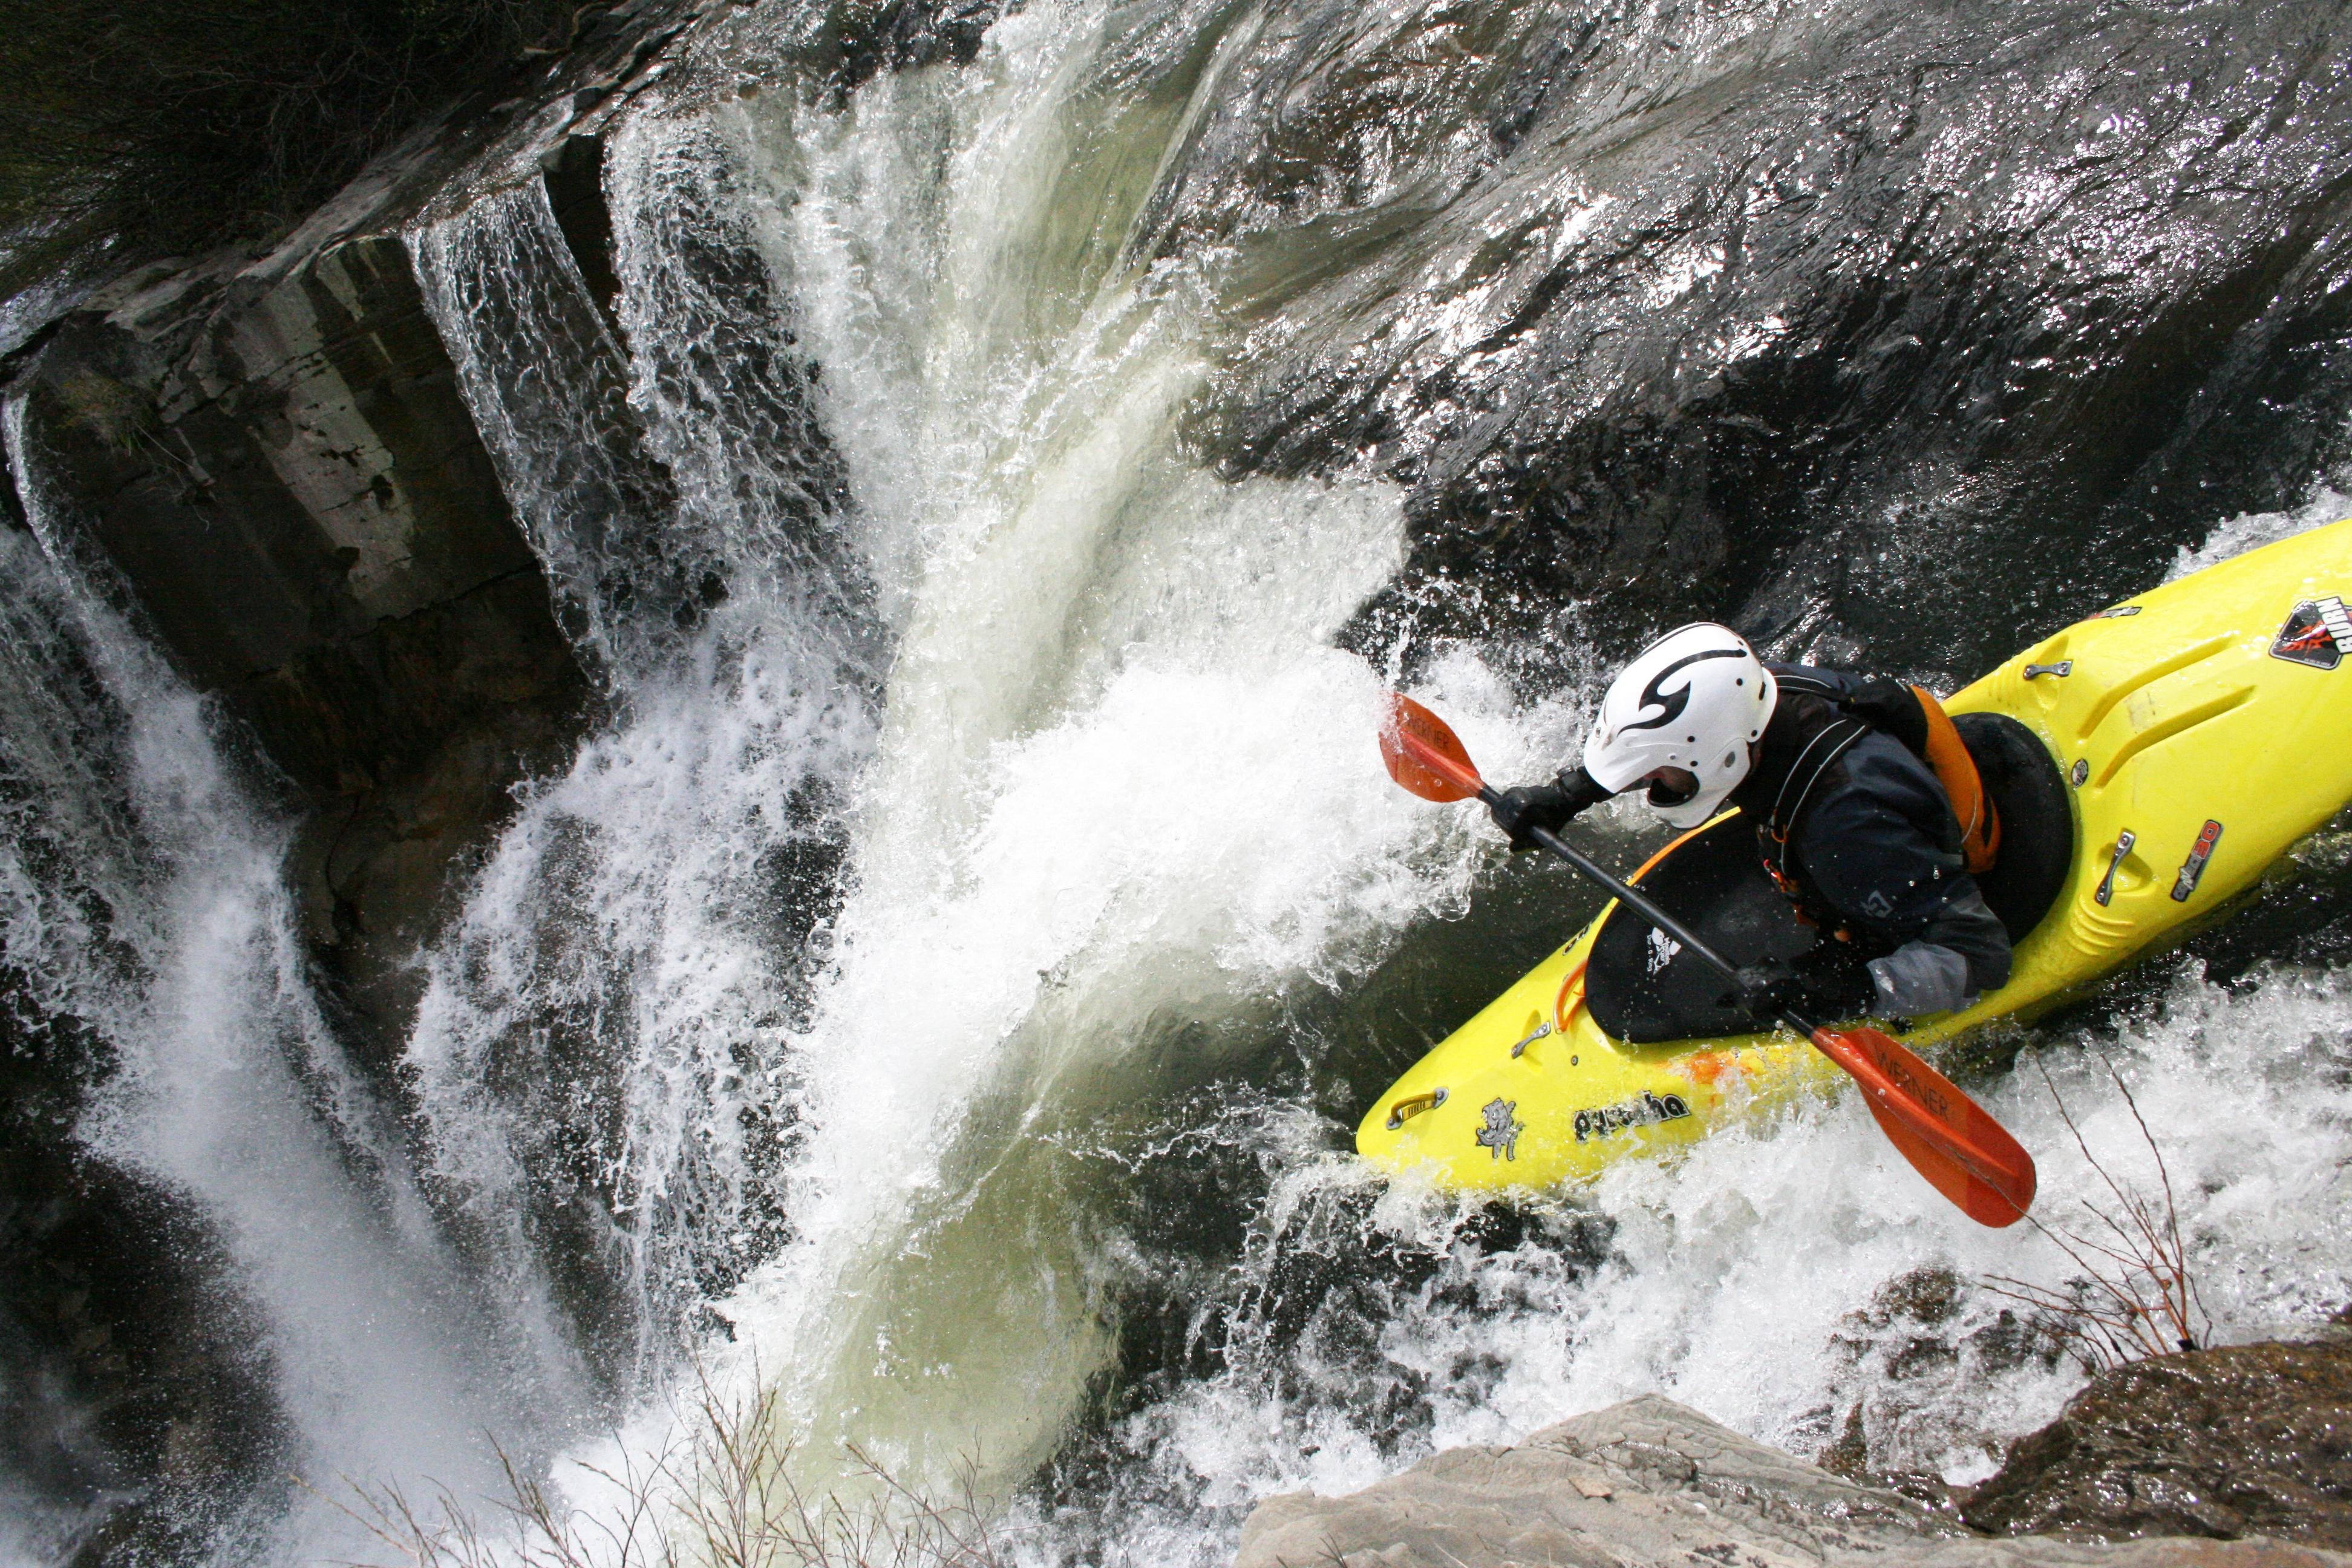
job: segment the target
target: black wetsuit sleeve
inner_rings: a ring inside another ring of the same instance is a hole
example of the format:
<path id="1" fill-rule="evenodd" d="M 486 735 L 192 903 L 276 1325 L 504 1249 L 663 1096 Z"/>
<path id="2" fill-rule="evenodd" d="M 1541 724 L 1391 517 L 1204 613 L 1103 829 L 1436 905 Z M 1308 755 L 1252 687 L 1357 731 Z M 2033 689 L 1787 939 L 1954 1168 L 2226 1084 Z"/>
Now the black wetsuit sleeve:
<path id="1" fill-rule="evenodd" d="M 1612 797 L 1615 793 L 1599 784 L 1580 763 L 1573 768 L 1562 769 L 1558 775 L 1558 785 L 1569 804 L 1571 817 Z"/>
<path id="2" fill-rule="evenodd" d="M 1970 991 L 1994 990 L 2007 982 L 2011 955 L 2006 932 L 1964 868 L 1948 805 L 1931 773 L 1894 740 L 1873 735 L 1846 752 L 1840 779 L 1806 812 L 1790 845 L 1800 867 L 1825 900 L 1875 948 L 1889 952 L 1915 941 L 1947 949 L 1965 959 Z"/>

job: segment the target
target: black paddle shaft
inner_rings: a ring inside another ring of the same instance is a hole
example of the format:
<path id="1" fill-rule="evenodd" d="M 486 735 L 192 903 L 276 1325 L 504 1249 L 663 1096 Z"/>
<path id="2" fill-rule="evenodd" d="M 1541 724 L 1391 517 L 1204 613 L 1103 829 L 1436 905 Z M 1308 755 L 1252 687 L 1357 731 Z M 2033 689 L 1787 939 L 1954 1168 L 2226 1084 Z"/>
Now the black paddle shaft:
<path id="1" fill-rule="evenodd" d="M 1739 968 L 1706 943 L 1680 921 L 1628 883 L 1622 882 L 1548 829 L 1538 827 L 1528 829 L 1528 836 L 1542 847 L 1566 862 L 1671 938 L 1696 953 L 1737 985 L 1739 976 Z M 1781 1020 L 1809 1038 L 1817 1027 L 1792 1010 L 1782 1011 Z M 1477 798 L 1491 809 L 1502 797 L 1491 785 L 1482 785 Z"/>

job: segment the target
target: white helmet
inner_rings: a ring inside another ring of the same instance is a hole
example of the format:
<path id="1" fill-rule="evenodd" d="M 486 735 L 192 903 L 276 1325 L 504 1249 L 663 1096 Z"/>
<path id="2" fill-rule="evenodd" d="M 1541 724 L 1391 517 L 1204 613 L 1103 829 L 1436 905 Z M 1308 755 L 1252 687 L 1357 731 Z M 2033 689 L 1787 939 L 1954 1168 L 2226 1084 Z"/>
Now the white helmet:
<path id="1" fill-rule="evenodd" d="M 1670 632 L 1638 656 L 1611 684 L 1587 737 L 1581 767 L 1597 784 L 1613 792 L 1624 790 L 1662 766 L 1686 770 L 1699 780 L 1696 793 L 1680 800 L 1664 799 L 1654 786 L 1650 802 L 1671 825 L 1693 828 L 1707 820 L 1750 770 L 1752 742 L 1759 739 L 1777 705 L 1777 684 L 1746 641 L 1725 626 L 1696 622 Z"/>

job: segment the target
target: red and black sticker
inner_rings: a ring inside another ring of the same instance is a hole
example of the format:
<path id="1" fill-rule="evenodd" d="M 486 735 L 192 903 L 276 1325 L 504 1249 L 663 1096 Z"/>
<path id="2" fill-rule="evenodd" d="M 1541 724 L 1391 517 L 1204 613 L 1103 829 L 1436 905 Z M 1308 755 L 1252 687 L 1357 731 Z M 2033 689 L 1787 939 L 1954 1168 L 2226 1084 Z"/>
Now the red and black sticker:
<path id="1" fill-rule="evenodd" d="M 2174 901 L 2186 902 L 2196 889 L 2223 829 L 2221 822 L 2208 819 L 2178 875 L 2170 895 Z"/>
<path id="2" fill-rule="evenodd" d="M 2352 656 L 2352 617 L 2340 596 L 2330 595 L 2297 604 L 2269 652 L 2275 658 L 2325 670 L 2333 670 L 2347 656 Z"/>

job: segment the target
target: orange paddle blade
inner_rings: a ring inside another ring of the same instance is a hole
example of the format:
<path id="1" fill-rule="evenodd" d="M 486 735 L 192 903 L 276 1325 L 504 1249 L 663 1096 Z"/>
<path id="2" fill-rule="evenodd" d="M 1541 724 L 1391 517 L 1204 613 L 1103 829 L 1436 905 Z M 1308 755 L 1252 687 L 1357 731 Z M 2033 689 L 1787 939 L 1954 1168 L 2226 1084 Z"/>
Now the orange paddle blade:
<path id="1" fill-rule="evenodd" d="M 1408 697 L 1391 693 L 1379 738 L 1381 753 L 1390 775 L 1397 784 L 1423 799 L 1444 804 L 1475 796 L 1483 786 L 1480 776 L 1460 741 L 1442 719 Z"/>
<path id="2" fill-rule="evenodd" d="M 2005 1129 L 1953 1084 L 1898 1041 L 1873 1028 L 1857 1027 L 1842 1031 L 1815 1029 L 1811 1041 L 1858 1081 L 1872 1114 L 1895 1147 L 1937 1190 L 1976 1221 L 1994 1228 L 2014 1224 L 2031 1207 L 2038 1184 L 2032 1159 Z"/>

